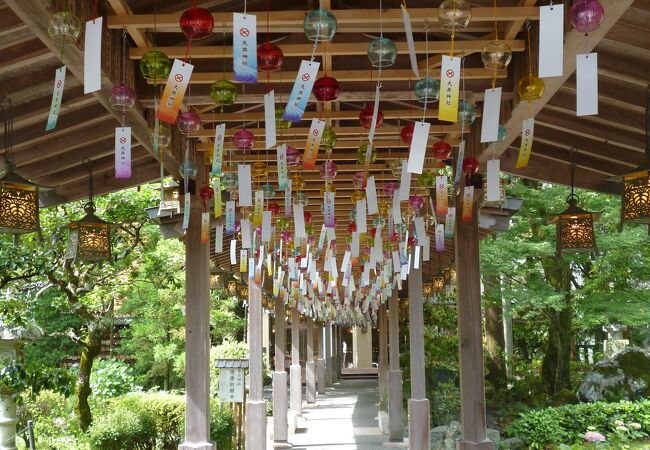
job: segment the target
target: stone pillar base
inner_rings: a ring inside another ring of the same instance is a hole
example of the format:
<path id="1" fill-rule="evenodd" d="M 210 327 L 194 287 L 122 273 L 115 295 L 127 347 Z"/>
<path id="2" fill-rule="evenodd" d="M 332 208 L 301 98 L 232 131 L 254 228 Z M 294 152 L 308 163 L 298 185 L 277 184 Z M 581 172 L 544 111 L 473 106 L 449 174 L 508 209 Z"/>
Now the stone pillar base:
<path id="1" fill-rule="evenodd" d="M 301 365 L 290 365 L 290 406 L 293 411 L 295 411 L 298 416 L 302 416 L 302 382 Z"/>
<path id="2" fill-rule="evenodd" d="M 457 450 L 494 450 L 494 443 L 488 439 L 484 441 L 479 443 L 475 442 L 471 442 L 459 439 L 456 446 Z"/>
<path id="3" fill-rule="evenodd" d="M 306 400 L 308 404 L 312 404 L 316 402 L 316 365 L 314 361 L 308 361 L 306 364 Z"/>
<path id="4" fill-rule="evenodd" d="M 403 399 L 402 376 L 401 370 L 390 370 L 388 374 L 389 402 L 388 401 L 389 425 L 389 437 L 390 441 L 403 442 Z"/>
<path id="5" fill-rule="evenodd" d="M 415 399 L 409 399 L 408 403 L 409 421 L 409 448 L 412 450 L 430 450 L 430 408 L 428 399 L 417 400 Z"/>
<path id="6" fill-rule="evenodd" d="M 212 450 L 216 447 L 211 443 L 184 443 L 179 446 L 179 450 Z"/>
<path id="7" fill-rule="evenodd" d="M 288 429 L 287 412 L 288 408 L 287 395 L 287 372 L 273 372 L 273 438 L 274 442 L 286 442 L 288 438 Z"/>
<path id="8" fill-rule="evenodd" d="M 266 450 L 266 411 L 265 402 L 262 400 L 259 401 L 249 400 L 246 403 L 246 411 L 245 428 L 246 432 L 245 447 L 248 450 Z"/>
<path id="9" fill-rule="evenodd" d="M 325 394 L 326 388 L 326 368 L 324 359 L 317 359 L 317 388 L 318 394 Z"/>

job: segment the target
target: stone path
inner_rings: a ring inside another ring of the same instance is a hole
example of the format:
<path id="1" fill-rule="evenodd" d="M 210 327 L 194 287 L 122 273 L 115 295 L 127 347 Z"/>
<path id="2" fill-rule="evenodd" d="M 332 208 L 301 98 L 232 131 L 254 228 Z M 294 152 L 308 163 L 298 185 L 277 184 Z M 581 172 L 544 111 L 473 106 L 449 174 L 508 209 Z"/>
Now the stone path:
<path id="1" fill-rule="evenodd" d="M 290 436 L 289 440 L 297 450 L 314 450 L 319 449 L 342 450 L 362 450 L 381 449 L 383 443 L 387 440 L 387 436 L 381 435 L 377 422 L 378 402 L 377 380 L 345 380 L 327 389 L 326 395 L 318 395 L 316 404 L 303 407 L 303 416 L 299 420 L 297 433 Z"/>

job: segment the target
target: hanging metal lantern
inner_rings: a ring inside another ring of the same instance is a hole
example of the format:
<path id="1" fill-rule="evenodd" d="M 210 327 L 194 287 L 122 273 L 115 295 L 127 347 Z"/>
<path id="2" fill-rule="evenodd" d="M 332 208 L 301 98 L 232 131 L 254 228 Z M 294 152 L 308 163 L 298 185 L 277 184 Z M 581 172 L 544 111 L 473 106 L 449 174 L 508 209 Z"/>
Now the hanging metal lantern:
<path id="1" fill-rule="evenodd" d="M 372 66 L 379 68 L 385 68 L 394 65 L 397 55 L 397 49 L 395 43 L 391 40 L 382 36 L 372 41 L 369 45 L 367 53 Z"/>
<path id="2" fill-rule="evenodd" d="M 238 94 L 236 85 L 228 80 L 223 79 L 215 82 L 211 85 L 210 90 L 210 96 L 214 102 L 218 105 L 222 106 L 231 105 L 235 103 Z"/>
<path id="3" fill-rule="evenodd" d="M 435 102 L 439 100 L 440 90 L 440 81 L 431 77 L 424 77 L 416 82 L 414 90 L 416 97 L 420 102 L 425 103 L 431 103 Z"/>
<path id="4" fill-rule="evenodd" d="M 315 81 L 312 91 L 317 100 L 323 102 L 336 100 L 338 98 L 340 91 L 339 82 L 334 78 L 326 75 L 319 78 Z"/>
<path id="5" fill-rule="evenodd" d="M 171 63 L 169 57 L 164 53 L 158 50 L 152 50 L 145 53 L 139 63 L 140 70 L 144 78 L 149 81 L 158 82 L 165 80 L 169 75 L 171 68 Z"/>
<path id="6" fill-rule="evenodd" d="M 211 13 L 202 7 L 193 6 L 185 11 L 184 11 L 180 19 L 180 27 L 188 40 L 199 40 L 207 38 L 211 35 L 214 25 L 214 19 Z"/>
<path id="7" fill-rule="evenodd" d="M 567 199 L 568 208 L 564 212 L 552 218 L 549 223 L 556 224 L 557 250 L 558 255 L 567 253 L 594 252 L 597 250 L 593 223 L 600 217 L 600 214 L 587 211 L 578 206 L 579 200 L 578 196 L 573 193 Z"/>
<path id="8" fill-rule="evenodd" d="M 95 215 L 96 208 L 94 203 L 93 188 L 92 167 L 89 160 L 87 164 L 89 175 L 89 198 L 85 208 L 86 215 L 81 220 L 73 222 L 68 225 L 68 244 L 66 254 L 66 259 L 71 260 L 89 262 L 108 260 L 111 258 L 111 229 L 115 225 L 101 219 Z"/>
<path id="9" fill-rule="evenodd" d="M 258 70 L 263 71 L 280 71 L 283 61 L 283 53 L 280 47 L 267 41 L 259 45 L 257 49 L 257 54 Z"/>
<path id="10" fill-rule="evenodd" d="M 461 31 L 466 29 L 470 22 L 472 15 L 471 6 L 465 0 L 444 0 L 440 6 L 438 11 L 439 17 L 439 22 L 442 28 L 449 31 Z"/>
<path id="11" fill-rule="evenodd" d="M 159 211 L 170 211 L 180 213 L 180 197 L 178 189 L 178 184 L 174 183 L 174 184 L 167 185 L 162 188 L 161 199 L 159 206 Z"/>
<path id="12" fill-rule="evenodd" d="M 305 16 L 303 24 L 305 33 L 308 39 L 313 42 L 324 42 L 332 40 L 337 30 L 337 21 L 335 16 L 330 11 L 320 8 L 312 11 Z"/>
<path id="13" fill-rule="evenodd" d="M 60 11 L 54 14 L 53 14 L 48 23 L 48 35 L 57 48 L 60 48 L 67 44 L 74 44 L 79 38 L 81 31 L 81 21 L 76 15 L 68 11 Z"/>
<path id="14" fill-rule="evenodd" d="M 434 294 L 437 293 L 442 293 L 444 290 L 446 282 L 444 275 L 439 275 L 441 276 L 436 276 L 432 277 L 431 284 L 432 282 L 432 290 Z"/>

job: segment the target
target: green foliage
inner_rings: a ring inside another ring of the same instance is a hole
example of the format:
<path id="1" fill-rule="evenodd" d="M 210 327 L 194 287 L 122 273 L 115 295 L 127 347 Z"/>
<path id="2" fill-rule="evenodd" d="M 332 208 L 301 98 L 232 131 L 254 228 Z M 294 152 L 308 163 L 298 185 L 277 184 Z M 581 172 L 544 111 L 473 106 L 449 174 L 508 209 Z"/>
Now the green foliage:
<path id="1" fill-rule="evenodd" d="M 650 399 L 638 402 L 598 403 L 588 403 L 573 405 L 569 405 L 528 412 L 521 415 L 507 430 L 508 434 L 524 439 L 530 449 L 544 449 L 548 445 L 571 444 L 578 444 L 584 441 L 584 434 L 591 429 L 598 430 L 609 438 L 620 438 L 621 430 L 617 430 L 617 421 L 621 421 L 626 424 L 631 423 L 637 423 L 641 426 L 637 431 L 641 433 L 650 433 Z"/>
<path id="2" fill-rule="evenodd" d="M 132 367 L 122 361 L 114 359 L 98 360 L 94 365 L 90 384 L 93 396 L 102 399 L 112 398 L 132 392 L 140 388 L 136 385 Z"/>
<path id="3" fill-rule="evenodd" d="M 0 368 L 0 392 L 4 394 L 8 394 L 13 396 L 14 400 L 20 401 L 19 392 L 22 391 L 27 385 L 28 376 L 23 367 L 14 361 L 10 362 L 12 363 Z"/>

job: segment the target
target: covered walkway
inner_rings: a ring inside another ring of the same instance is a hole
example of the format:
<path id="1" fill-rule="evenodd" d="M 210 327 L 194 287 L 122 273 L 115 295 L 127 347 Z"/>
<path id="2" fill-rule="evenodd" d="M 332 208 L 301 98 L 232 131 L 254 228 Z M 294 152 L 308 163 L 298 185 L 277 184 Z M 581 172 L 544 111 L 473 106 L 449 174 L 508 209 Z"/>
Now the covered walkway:
<path id="1" fill-rule="evenodd" d="M 388 440 L 388 435 L 381 435 L 377 422 L 378 400 L 377 380 L 344 380 L 328 389 L 325 395 L 319 395 L 317 403 L 303 408 L 303 416 L 299 419 L 298 428 L 295 435 L 289 437 L 294 449 L 327 449 L 346 450 L 351 449 L 367 450 L 381 448 L 383 443 Z"/>

